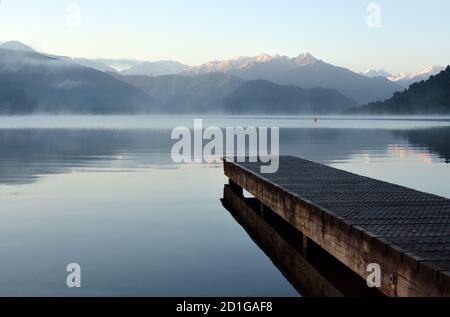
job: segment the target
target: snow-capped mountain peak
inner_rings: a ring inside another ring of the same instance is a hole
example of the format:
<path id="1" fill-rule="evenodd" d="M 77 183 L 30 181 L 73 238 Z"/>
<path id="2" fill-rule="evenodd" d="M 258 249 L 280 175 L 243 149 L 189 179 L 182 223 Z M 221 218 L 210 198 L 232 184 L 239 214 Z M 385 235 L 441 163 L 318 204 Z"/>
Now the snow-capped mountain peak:
<path id="1" fill-rule="evenodd" d="M 404 73 L 402 72 L 391 76 L 388 78 L 392 81 L 396 81 L 406 79 L 412 79 L 418 77 L 429 76 L 434 75 L 440 72 L 446 68 L 442 66 L 429 66 L 417 72 L 413 73 Z"/>
<path id="2" fill-rule="evenodd" d="M 309 53 L 303 53 L 296 57 L 292 58 L 281 55 L 276 55 L 262 54 L 252 57 L 243 57 L 243 56 L 232 59 L 215 61 L 210 62 L 194 67 L 186 72 L 192 74 L 196 74 L 216 72 L 222 72 L 226 73 L 248 69 L 260 65 L 270 64 L 275 65 L 279 65 L 283 68 L 293 68 L 314 63 L 319 60 Z"/>
<path id="3" fill-rule="evenodd" d="M 435 75 L 439 73 L 445 69 L 445 67 L 441 66 L 431 66 L 423 69 L 417 72 L 413 73 L 404 73 L 404 72 L 396 74 L 393 75 L 388 77 L 388 79 L 401 85 L 405 87 L 407 87 L 413 83 L 424 80 L 427 80 L 430 76 Z"/>
<path id="4" fill-rule="evenodd" d="M 315 57 L 308 52 L 301 54 L 295 58 L 294 59 L 295 63 L 299 65 L 307 65 L 312 64 L 318 61 Z"/>
<path id="5" fill-rule="evenodd" d="M 438 73 L 444 70 L 446 68 L 442 66 L 429 66 L 418 72 L 414 74 L 413 73 L 413 77 L 425 75 L 430 75 L 430 76 Z"/>
<path id="6" fill-rule="evenodd" d="M 423 69 L 417 72 L 413 73 L 399 72 L 401 73 L 391 74 L 383 70 L 369 69 L 361 73 L 363 75 L 367 77 L 384 77 L 391 81 L 401 85 L 402 86 L 407 87 L 413 83 L 419 81 L 428 79 L 430 76 L 435 75 L 445 69 L 444 67 L 440 66 L 431 66 Z"/>
<path id="7" fill-rule="evenodd" d="M 369 69 L 364 72 L 360 73 L 363 75 L 367 77 L 383 77 L 387 78 L 393 75 L 384 70 L 381 70 Z"/>
<path id="8" fill-rule="evenodd" d="M 388 79 L 395 82 L 396 81 L 407 79 L 410 79 L 411 77 L 411 75 L 403 72 L 399 72 L 401 73 L 394 74 L 388 77 Z"/>
<path id="9" fill-rule="evenodd" d="M 259 62 L 267 62 L 273 59 L 275 59 L 279 57 L 279 55 L 273 56 L 272 56 L 268 54 L 263 53 L 253 58 L 254 61 Z"/>

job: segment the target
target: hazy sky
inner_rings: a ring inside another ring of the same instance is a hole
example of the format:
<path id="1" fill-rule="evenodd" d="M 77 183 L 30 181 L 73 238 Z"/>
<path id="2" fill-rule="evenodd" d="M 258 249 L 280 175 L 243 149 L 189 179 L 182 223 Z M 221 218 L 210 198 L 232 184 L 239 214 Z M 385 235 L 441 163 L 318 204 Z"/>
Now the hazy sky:
<path id="1" fill-rule="evenodd" d="M 306 51 L 325 61 L 359 71 L 369 68 L 382 68 L 391 72 L 414 71 L 430 65 L 450 64 L 450 0 L 390 0 L 386 1 L 338 0 L 314 0 L 309 1 L 293 0 L 88 0 L 69 1 L 63 0 L 2 0 L 0 6 L 0 41 L 20 40 L 42 51 L 69 56 L 86 57 L 129 58 L 145 60 L 170 59 L 193 65 L 216 59 L 226 59 L 238 56 L 251 56 L 263 53 L 295 56 Z M 381 27 L 368 27 L 368 16 L 371 25 L 377 25 L 377 14 L 367 12 L 367 6 L 373 2 L 378 3 L 381 9 Z"/>

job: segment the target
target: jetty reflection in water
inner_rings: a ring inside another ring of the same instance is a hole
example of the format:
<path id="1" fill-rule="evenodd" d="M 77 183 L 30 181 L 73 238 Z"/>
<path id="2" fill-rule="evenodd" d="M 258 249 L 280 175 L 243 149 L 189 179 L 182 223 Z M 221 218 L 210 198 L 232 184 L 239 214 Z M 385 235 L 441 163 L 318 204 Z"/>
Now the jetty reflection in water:
<path id="1" fill-rule="evenodd" d="M 254 198 L 247 198 L 234 193 L 229 186 L 225 184 L 222 202 L 224 206 L 258 246 L 269 258 L 296 290 L 304 297 L 362 297 L 383 296 L 378 290 L 369 288 L 364 280 L 310 240 L 305 245 L 302 240 L 306 238 L 297 230 L 291 226 L 275 213 Z"/>

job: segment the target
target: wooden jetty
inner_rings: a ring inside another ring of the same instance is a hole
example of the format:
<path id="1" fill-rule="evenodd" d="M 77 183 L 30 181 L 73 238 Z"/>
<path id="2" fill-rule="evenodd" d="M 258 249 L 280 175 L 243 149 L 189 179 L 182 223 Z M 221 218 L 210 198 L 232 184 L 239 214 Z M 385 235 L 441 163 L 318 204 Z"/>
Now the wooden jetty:
<path id="1" fill-rule="evenodd" d="M 362 278 L 368 278 L 368 264 L 377 263 L 381 268 L 381 292 L 388 296 L 450 296 L 450 200 L 411 189 L 354 174 L 309 161 L 293 157 L 281 156 L 280 161 L 280 169 L 275 174 L 260 174 L 260 163 L 238 163 L 231 159 L 224 158 L 224 171 L 230 182 L 229 189 L 239 197 L 243 197 L 243 188 L 254 196 L 260 203 L 263 208 L 269 208 L 302 233 L 305 247 L 312 242 L 320 247 Z"/>

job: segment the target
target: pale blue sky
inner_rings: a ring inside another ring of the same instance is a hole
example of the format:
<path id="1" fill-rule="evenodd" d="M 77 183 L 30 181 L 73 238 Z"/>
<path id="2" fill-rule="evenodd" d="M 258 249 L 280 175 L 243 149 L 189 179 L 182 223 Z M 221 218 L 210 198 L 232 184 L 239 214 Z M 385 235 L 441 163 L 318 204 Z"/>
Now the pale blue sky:
<path id="1" fill-rule="evenodd" d="M 450 63 L 450 0 L 393 0 L 385 1 L 341 0 L 316 0 L 312 1 L 286 0 L 82 0 L 75 1 L 56 0 L 2 0 L 0 7 L 0 41 L 19 40 L 45 52 L 81 57 L 131 58 L 145 60 L 170 59 L 193 65 L 216 59 L 224 59 L 240 56 L 251 56 L 263 53 L 295 56 L 307 50 L 320 59 L 358 71 L 362 71 L 368 68 L 383 68 L 391 72 L 415 71 L 430 65 L 442 65 Z M 367 24 L 367 4 L 377 2 L 381 7 L 381 28 L 370 28 Z M 78 3 L 81 9 L 80 27 L 75 27 L 67 12 L 69 3 Z"/>

